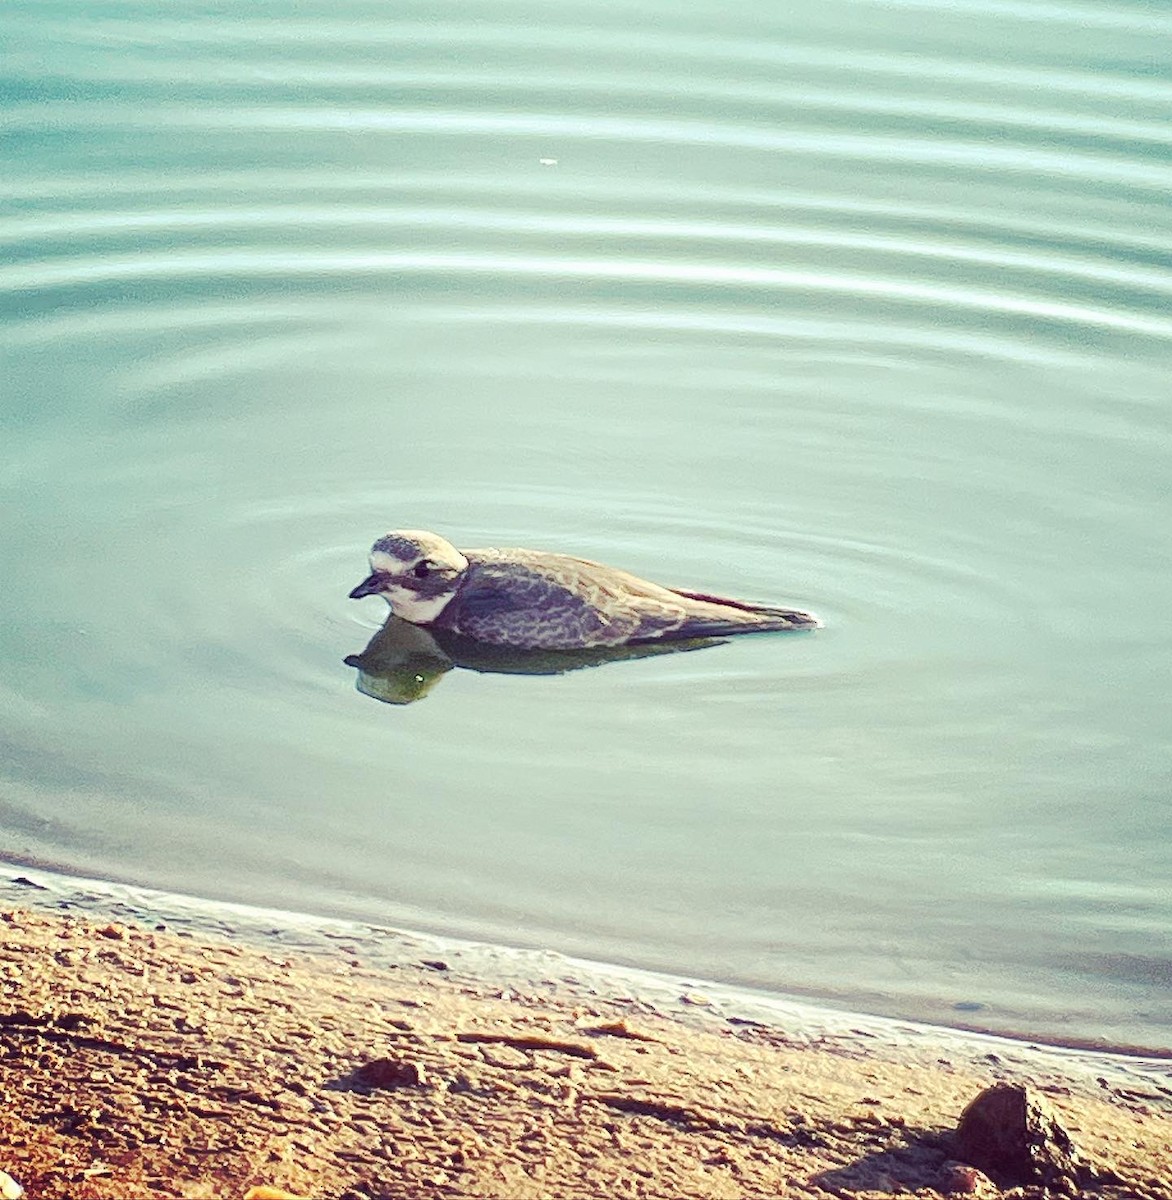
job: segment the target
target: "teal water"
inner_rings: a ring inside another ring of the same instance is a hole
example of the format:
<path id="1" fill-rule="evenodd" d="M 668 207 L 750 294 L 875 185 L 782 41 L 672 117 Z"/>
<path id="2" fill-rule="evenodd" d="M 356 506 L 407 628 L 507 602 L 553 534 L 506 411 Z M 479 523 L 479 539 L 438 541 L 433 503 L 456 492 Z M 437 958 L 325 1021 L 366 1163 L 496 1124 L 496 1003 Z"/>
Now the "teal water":
<path id="1" fill-rule="evenodd" d="M 809 6 L 624 3 L 72 3 L 25 0 L 5 9 L 0 72 L 0 439 L 0 855 L 197 895 L 437 930 L 811 995 L 862 1009 L 1044 1034 L 1172 1046 L 1172 576 L 1172 207 L 1172 18 L 1160 4 L 843 2 Z M 343 662 L 373 636 L 386 608 L 347 600 L 373 538 L 389 527 L 434 528 L 461 545 L 514 544 L 597 557 L 659 581 L 816 610 L 826 629 L 540 677 L 450 670 L 415 704 L 377 704 Z"/>

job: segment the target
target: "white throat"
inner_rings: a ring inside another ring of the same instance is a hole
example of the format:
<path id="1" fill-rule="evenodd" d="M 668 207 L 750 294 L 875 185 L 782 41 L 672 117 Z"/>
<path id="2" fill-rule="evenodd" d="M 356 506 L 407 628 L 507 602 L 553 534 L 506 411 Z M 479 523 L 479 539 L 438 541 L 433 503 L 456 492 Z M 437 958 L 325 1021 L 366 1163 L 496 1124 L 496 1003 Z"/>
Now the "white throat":
<path id="1" fill-rule="evenodd" d="M 420 597 L 409 589 L 396 586 L 386 588 L 383 594 L 395 615 L 411 623 L 425 625 L 434 622 L 455 595 L 455 590 L 432 597 Z"/>

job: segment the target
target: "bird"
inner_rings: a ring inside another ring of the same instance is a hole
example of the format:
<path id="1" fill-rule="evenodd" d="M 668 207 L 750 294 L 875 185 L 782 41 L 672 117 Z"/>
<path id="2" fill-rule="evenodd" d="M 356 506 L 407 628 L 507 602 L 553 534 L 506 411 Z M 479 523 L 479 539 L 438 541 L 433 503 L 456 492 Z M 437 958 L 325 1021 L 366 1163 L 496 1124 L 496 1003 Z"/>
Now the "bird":
<path id="1" fill-rule="evenodd" d="M 436 533 L 419 530 L 390 531 L 373 543 L 369 557 L 371 573 L 348 594 L 352 599 L 382 595 L 394 615 L 412 624 L 450 632 L 483 643 L 526 650 L 574 650 L 771 631 L 810 629 L 822 624 L 816 616 L 806 612 L 736 600 L 706 593 L 663 587 L 616 568 L 569 555 L 518 548 L 459 549 Z"/>

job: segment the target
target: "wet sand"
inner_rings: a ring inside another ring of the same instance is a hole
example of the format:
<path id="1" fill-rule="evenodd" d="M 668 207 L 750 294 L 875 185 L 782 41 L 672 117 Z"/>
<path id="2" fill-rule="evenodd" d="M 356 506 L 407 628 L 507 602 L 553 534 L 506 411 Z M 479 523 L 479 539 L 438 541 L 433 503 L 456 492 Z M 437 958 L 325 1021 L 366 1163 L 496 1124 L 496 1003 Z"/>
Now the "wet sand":
<path id="1" fill-rule="evenodd" d="M 451 1197 L 585 1198 L 604 1197 L 827 1197 L 874 1200 L 900 1194 L 1043 1197 L 1041 1186 L 999 1188 L 956 1162 L 954 1130 L 965 1104 L 996 1080 L 1026 1081 L 1053 1109 L 1094 1171 L 1072 1194 L 1123 1200 L 1172 1200 L 1172 1064 L 1070 1055 L 941 1031 L 902 1036 L 897 1023 L 858 1024 L 840 1013 L 824 1030 L 739 1015 L 695 992 L 647 994 L 622 977 L 588 979 L 569 970 L 519 981 L 430 956 L 428 944 L 397 936 L 395 956 L 375 950 L 384 943 L 337 930 L 310 946 L 195 932 L 129 909 L 120 919 L 70 912 L 29 888 L 29 905 L 13 905 L 8 888 L 0 926 L 0 1167 L 34 1200 L 137 1200 L 148 1197 L 302 1196 L 332 1200 Z"/>

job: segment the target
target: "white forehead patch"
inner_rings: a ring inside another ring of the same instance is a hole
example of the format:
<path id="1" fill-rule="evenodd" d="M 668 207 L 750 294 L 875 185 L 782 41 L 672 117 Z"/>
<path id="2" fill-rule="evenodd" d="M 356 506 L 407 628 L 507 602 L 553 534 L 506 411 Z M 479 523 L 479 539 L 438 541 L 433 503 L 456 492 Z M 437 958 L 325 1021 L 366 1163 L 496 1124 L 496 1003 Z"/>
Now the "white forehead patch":
<path id="1" fill-rule="evenodd" d="M 402 571 L 406 565 L 404 561 L 396 558 L 383 551 L 376 550 L 370 554 L 370 563 L 372 570 L 378 573 L 394 574 Z"/>
<path id="2" fill-rule="evenodd" d="M 370 552 L 370 562 L 373 570 L 387 574 L 400 574 L 421 559 L 425 558 L 445 567 L 458 571 L 464 571 L 468 565 L 468 559 L 448 542 L 434 534 L 421 532 L 417 533 L 394 533 L 386 535 L 387 539 L 394 538 L 410 544 L 411 554 L 406 558 L 400 558 L 380 548 L 377 542 Z"/>

